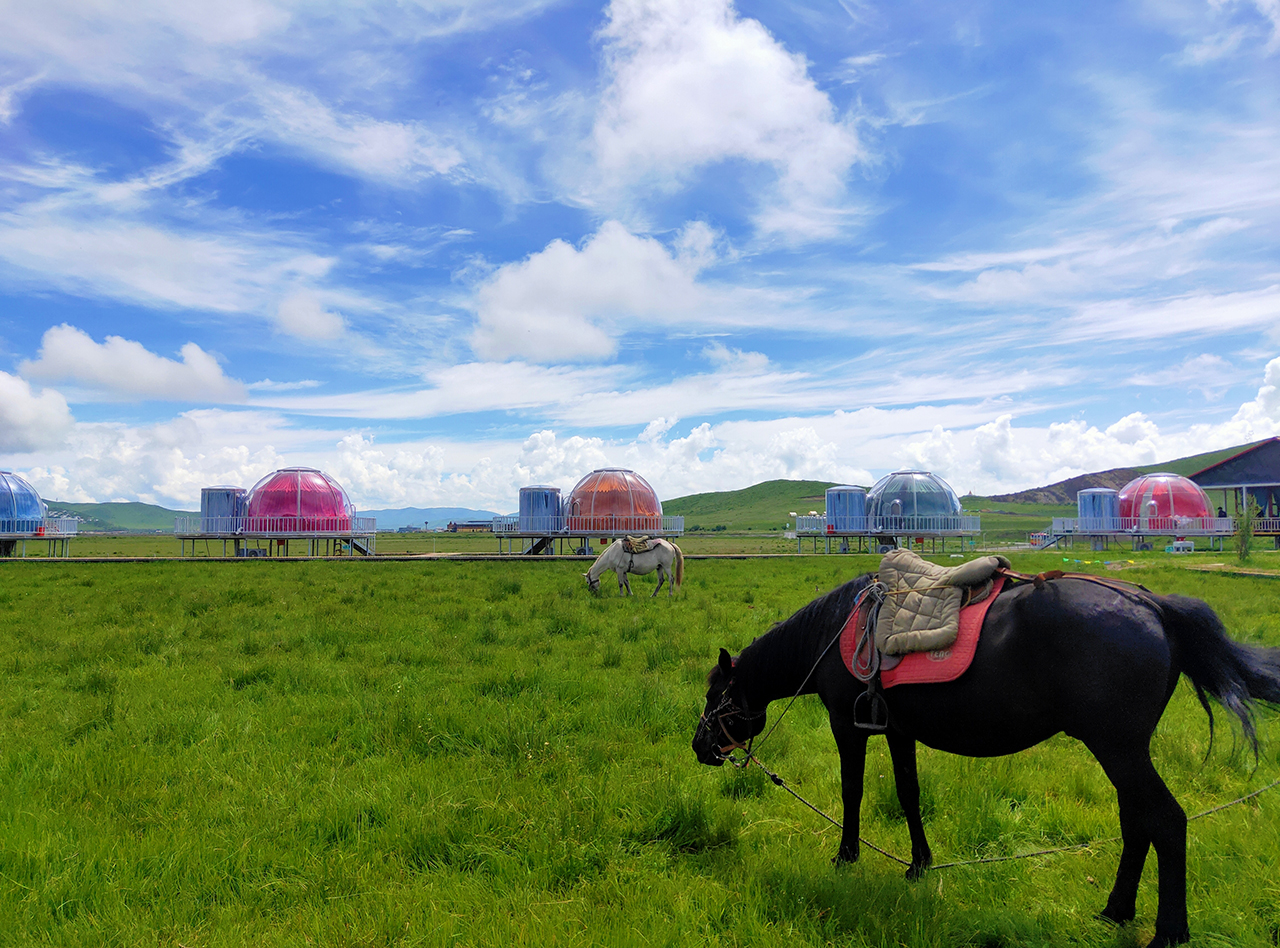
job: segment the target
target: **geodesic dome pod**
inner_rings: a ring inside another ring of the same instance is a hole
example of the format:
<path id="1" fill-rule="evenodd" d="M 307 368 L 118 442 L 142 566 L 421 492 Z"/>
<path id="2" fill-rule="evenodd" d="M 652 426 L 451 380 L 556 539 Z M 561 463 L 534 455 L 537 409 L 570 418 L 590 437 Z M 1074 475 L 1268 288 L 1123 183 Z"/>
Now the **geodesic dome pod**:
<path id="1" fill-rule="evenodd" d="M 630 470 L 618 468 L 606 468 L 593 471 L 581 479 L 569 495 L 564 508 L 567 526 L 570 531 L 614 536 L 625 533 L 660 532 L 662 528 L 662 507 L 653 489 L 643 477 Z"/>
<path id="2" fill-rule="evenodd" d="M 261 479 L 248 493 L 247 515 L 253 525 L 245 529 L 317 531 L 348 530 L 354 509 L 344 489 L 332 478 L 320 471 L 308 468 L 286 468 L 272 473 Z"/>
<path id="3" fill-rule="evenodd" d="M 1156 473 L 1143 475 L 1129 482 L 1119 492 L 1119 517 L 1124 518 L 1151 519 L 1199 519 L 1213 516 L 1208 497 L 1200 486 L 1185 477 L 1170 473 Z"/>
<path id="4" fill-rule="evenodd" d="M 915 471 L 902 471 L 887 475 L 876 482 L 868 493 L 867 504 L 869 517 L 889 527 L 905 519 L 905 528 L 912 529 L 910 521 L 928 517 L 951 517 L 960 515 L 962 511 L 961 502 L 952 488 L 941 478 L 929 472 Z"/>
<path id="5" fill-rule="evenodd" d="M 32 485 L 20 476 L 8 471 L 0 471 L 0 534 L 37 534 L 43 530 L 47 508 Z"/>

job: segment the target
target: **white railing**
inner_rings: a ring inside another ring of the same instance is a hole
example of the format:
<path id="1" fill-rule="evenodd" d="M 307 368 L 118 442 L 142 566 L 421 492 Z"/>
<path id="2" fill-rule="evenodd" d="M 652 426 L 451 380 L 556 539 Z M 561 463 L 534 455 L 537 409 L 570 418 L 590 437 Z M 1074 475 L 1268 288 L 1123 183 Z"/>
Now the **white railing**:
<path id="1" fill-rule="evenodd" d="M 8 519 L 0 520 L 0 535 L 28 538 L 59 538 L 78 535 L 78 521 L 74 518 L 45 518 L 38 519 Z"/>
<path id="2" fill-rule="evenodd" d="M 520 517 L 516 514 L 493 517 L 492 527 L 494 534 L 544 536 L 566 535 L 613 537 L 625 535 L 682 535 L 684 531 L 684 516 L 647 516 L 625 515 Z"/>
<path id="3" fill-rule="evenodd" d="M 1108 518 L 1053 518 L 1050 533 L 1057 535 L 1085 535 L 1130 534 L 1162 536 L 1214 535 L 1230 535 L 1236 531 L 1236 519 L 1229 517 L 1192 518 L 1176 517 L 1112 517 Z M 1280 520 L 1259 520 L 1254 523 L 1255 532 L 1270 532 L 1260 524 L 1273 523 L 1280 527 Z"/>
<path id="4" fill-rule="evenodd" d="M 847 525 L 855 529 L 832 525 L 829 530 L 825 516 L 797 516 L 796 521 L 796 533 L 806 535 L 881 535 L 892 536 L 925 535 L 934 536 L 976 534 L 981 532 L 981 519 L 979 515 L 918 515 L 914 516 L 889 516 L 858 518 L 846 518 Z"/>
<path id="5" fill-rule="evenodd" d="M 565 518 L 567 532 L 572 535 L 587 536 L 615 537 L 625 535 L 653 535 L 682 534 L 684 527 L 684 516 L 595 515 L 572 515 Z"/>
<path id="6" fill-rule="evenodd" d="M 376 517 L 315 517 L 309 516 L 261 517 L 212 517 L 188 516 L 175 518 L 175 533 L 181 536 L 270 536 L 274 535 L 301 536 L 367 535 L 376 533 Z"/>

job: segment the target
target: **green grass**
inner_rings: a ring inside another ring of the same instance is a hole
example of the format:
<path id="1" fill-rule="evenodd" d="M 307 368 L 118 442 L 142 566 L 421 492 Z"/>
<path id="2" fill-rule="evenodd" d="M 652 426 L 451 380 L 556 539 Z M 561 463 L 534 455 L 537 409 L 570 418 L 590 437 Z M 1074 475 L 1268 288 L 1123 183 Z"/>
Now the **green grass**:
<path id="1" fill-rule="evenodd" d="M 1139 466 L 1134 469 L 1148 473 L 1172 473 L 1184 476 L 1189 476 L 1236 455 L 1262 442 L 1256 441 L 1218 450 L 1159 463 L 1155 465 Z"/>
<path id="2" fill-rule="evenodd" d="M 101 945 L 574 945 L 1127 946 L 1150 935 L 1154 912 L 1154 858 L 1140 897 L 1138 926 L 1115 933 L 1091 917 L 1106 899 L 1119 848 L 1104 843 L 1083 854 L 940 872 L 908 885 L 896 866 L 869 852 L 856 867 L 832 868 L 836 832 L 752 771 L 700 767 L 688 748 L 717 646 L 736 650 L 821 591 L 875 566 L 875 556 L 691 562 L 681 596 L 649 600 L 653 577 L 636 580 L 637 598 L 590 597 L 573 562 L 0 564 L 0 944 Z M 982 762 L 921 750 L 926 824 L 938 861 L 1017 852 L 1115 835 L 1115 795 L 1094 761 L 1075 743 L 1061 736 L 1021 755 Z M 1278 794 L 1191 824 L 1190 909 L 1198 944 L 1270 945 L 1280 927 Z M 1180 686 L 1153 745 L 1158 767 L 1191 813 L 1274 780 L 1277 754 L 1268 746 L 1258 771 L 1224 727 L 1207 762 L 1207 723 L 1186 686 Z M 1280 645 L 1274 580 L 1184 572 L 1165 558 L 1135 573 L 1151 588 L 1206 597 L 1240 639 Z M 838 761 L 820 703 L 799 701 L 761 755 L 816 804 L 839 813 Z M 900 854 L 910 849 L 883 740 L 868 755 L 863 835 Z M 1062 564 L 1058 556 L 1016 558 L 1028 572 Z"/>

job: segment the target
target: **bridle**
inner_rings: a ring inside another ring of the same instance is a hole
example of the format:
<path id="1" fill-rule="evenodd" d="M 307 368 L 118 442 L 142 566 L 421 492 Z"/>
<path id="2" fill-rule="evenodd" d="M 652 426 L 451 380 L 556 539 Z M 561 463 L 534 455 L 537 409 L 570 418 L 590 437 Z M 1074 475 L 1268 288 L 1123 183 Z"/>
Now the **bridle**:
<path id="1" fill-rule="evenodd" d="M 730 679 L 721 694 L 719 703 L 709 714 L 704 711 L 700 718 L 698 730 L 700 734 L 703 729 L 712 730 L 711 721 L 718 725 L 728 744 L 713 745 L 713 752 L 720 761 L 727 762 L 740 769 L 744 769 L 751 760 L 751 748 L 756 735 L 752 735 L 744 742 L 737 739 L 730 732 L 725 722 L 726 718 L 738 717 L 744 721 L 750 721 L 764 716 L 766 712 L 751 713 L 744 700 L 744 707 L 739 708 L 729 695 L 734 683 L 734 679 Z M 739 760 L 734 753 L 738 749 L 744 750 L 746 755 L 745 759 Z"/>

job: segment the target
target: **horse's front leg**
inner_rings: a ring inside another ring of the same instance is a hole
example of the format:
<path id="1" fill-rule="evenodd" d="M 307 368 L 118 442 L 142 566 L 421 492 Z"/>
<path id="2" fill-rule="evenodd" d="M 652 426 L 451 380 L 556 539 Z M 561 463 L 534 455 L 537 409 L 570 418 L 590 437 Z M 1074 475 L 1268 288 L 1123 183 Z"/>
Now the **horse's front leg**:
<path id="1" fill-rule="evenodd" d="M 627 572 L 623 571 L 619 576 L 620 595 L 632 596 L 632 591 L 629 582 Z"/>
<path id="2" fill-rule="evenodd" d="M 837 864 L 856 861 L 859 857 L 860 809 L 863 792 L 866 747 L 869 731 L 854 726 L 852 717 L 845 718 L 832 713 L 830 720 L 832 731 L 836 741 L 841 763 L 841 779 L 843 814 L 843 826 L 840 846 L 833 860 Z"/>
<path id="3" fill-rule="evenodd" d="M 906 818 L 912 844 L 911 863 L 905 876 L 912 880 L 920 878 L 931 862 L 932 855 L 924 833 L 920 808 L 920 789 L 918 775 L 915 740 L 891 728 L 886 733 L 893 765 L 898 799 Z"/>

